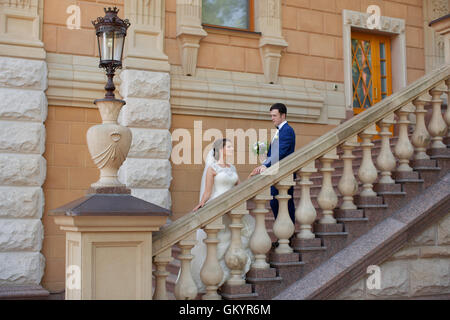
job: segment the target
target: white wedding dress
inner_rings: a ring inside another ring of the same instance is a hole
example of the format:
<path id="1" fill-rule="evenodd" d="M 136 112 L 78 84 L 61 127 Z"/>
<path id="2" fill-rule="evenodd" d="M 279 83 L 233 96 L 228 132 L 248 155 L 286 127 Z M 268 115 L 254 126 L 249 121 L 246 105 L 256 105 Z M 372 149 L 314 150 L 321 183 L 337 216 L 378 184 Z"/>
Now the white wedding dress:
<path id="1" fill-rule="evenodd" d="M 226 167 L 221 167 L 214 159 L 205 165 L 204 176 L 209 165 L 212 167 L 216 173 L 214 177 L 214 183 L 211 196 L 208 201 L 219 196 L 233 187 L 238 180 L 238 175 L 234 166 Z M 197 232 L 197 243 L 191 251 L 194 257 L 191 263 L 191 268 L 192 276 L 200 294 L 205 292 L 205 286 L 201 280 L 200 276 L 200 272 L 206 257 L 207 248 L 203 241 L 208 235 L 200 228 Z M 218 234 L 218 238 L 217 257 L 224 273 L 221 281 L 219 287 L 230 277 L 230 271 L 225 262 L 225 256 L 231 241 L 231 232 L 229 225 L 231 221 L 227 213 L 223 217 L 223 223 L 225 227 Z M 247 261 L 243 276 L 247 273 L 254 259 L 253 255 L 249 247 L 249 242 L 255 227 L 255 221 L 253 217 L 248 214 L 243 216 L 242 221 L 243 227 L 241 231 L 241 239 L 243 248 L 247 254 Z M 201 189 L 200 198 L 202 197 L 204 186 L 204 181 Z"/>

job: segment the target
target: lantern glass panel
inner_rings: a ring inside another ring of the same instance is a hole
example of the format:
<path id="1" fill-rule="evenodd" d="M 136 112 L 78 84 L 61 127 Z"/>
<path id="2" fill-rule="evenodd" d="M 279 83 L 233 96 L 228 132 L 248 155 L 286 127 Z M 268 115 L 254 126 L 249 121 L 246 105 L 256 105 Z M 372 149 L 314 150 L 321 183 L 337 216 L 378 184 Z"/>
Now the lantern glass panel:
<path id="1" fill-rule="evenodd" d="M 99 44 L 101 56 L 101 60 L 105 61 L 109 61 L 113 60 L 121 63 L 124 41 L 124 35 L 117 32 L 106 32 L 99 35 Z"/>
<path id="2" fill-rule="evenodd" d="M 101 50 L 101 60 L 105 61 L 109 60 L 113 60 L 114 40 L 114 33 L 112 32 L 106 32 L 101 34 L 100 33 L 99 39 Z"/>
<path id="3" fill-rule="evenodd" d="M 114 39 L 114 44 L 115 42 L 114 49 L 114 60 L 118 61 L 122 61 L 123 48 L 124 44 L 124 35 L 117 32 L 115 32 Z"/>

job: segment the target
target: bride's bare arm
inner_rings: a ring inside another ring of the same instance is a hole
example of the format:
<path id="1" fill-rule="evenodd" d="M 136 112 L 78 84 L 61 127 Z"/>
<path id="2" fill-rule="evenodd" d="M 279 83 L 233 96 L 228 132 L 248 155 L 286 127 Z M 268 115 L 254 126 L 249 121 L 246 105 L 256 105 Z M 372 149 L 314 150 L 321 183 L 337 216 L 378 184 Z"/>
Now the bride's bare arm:
<path id="1" fill-rule="evenodd" d="M 210 197 L 212 192 L 212 189 L 214 181 L 215 171 L 210 167 L 209 167 L 206 174 L 205 185 L 205 190 L 202 197 L 200 203 L 192 210 L 196 212 L 199 208 L 203 207 Z"/>

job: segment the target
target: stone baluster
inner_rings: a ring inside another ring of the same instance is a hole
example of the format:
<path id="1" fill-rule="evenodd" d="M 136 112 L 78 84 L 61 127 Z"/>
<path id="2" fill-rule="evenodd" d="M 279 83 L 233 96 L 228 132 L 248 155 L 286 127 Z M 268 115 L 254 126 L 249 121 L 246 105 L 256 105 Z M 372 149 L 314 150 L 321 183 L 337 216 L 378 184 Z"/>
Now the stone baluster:
<path id="1" fill-rule="evenodd" d="M 371 138 L 378 133 L 374 124 L 369 127 L 359 134 L 362 140 L 361 146 L 363 150 L 362 162 L 360 167 L 358 171 L 358 176 L 363 184 L 363 189 L 360 195 L 365 197 L 370 196 L 376 196 L 376 194 L 373 190 L 373 184 L 377 178 L 377 170 L 372 159 L 371 148 L 375 145 L 371 142 Z"/>
<path id="2" fill-rule="evenodd" d="M 322 216 L 318 223 L 325 224 L 331 224 L 336 223 L 336 219 L 333 216 L 333 210 L 336 206 L 338 202 L 338 198 L 334 190 L 332 183 L 332 174 L 334 170 L 332 166 L 333 161 L 339 159 L 336 153 L 336 149 L 332 150 L 320 158 L 323 167 L 319 170 L 323 173 L 322 187 L 317 199 L 319 206 L 322 211 Z"/>
<path id="3" fill-rule="evenodd" d="M 246 202 L 244 202 L 228 213 L 230 217 L 231 223 L 228 225 L 231 230 L 231 242 L 229 247 L 225 255 L 225 260 L 226 264 L 230 270 L 230 277 L 227 281 L 227 285 L 236 286 L 245 284 L 245 281 L 243 277 L 244 273 L 244 269 L 247 262 L 248 257 L 246 252 L 243 247 L 241 239 L 241 232 L 243 225 L 241 220 L 244 215 L 248 214 L 248 210 L 246 208 Z"/>
<path id="4" fill-rule="evenodd" d="M 344 154 L 340 157 L 343 159 L 344 165 L 343 173 L 340 179 L 338 184 L 338 188 L 343 197 L 343 201 L 339 209 L 346 210 L 353 210 L 357 209 L 357 208 L 353 201 L 353 196 L 357 193 L 358 189 L 358 183 L 354 175 L 353 170 L 353 159 L 356 158 L 352 153 L 352 150 L 360 144 L 357 141 L 357 136 L 354 136 L 348 140 L 340 147 L 344 150 Z"/>
<path id="5" fill-rule="evenodd" d="M 443 118 L 441 110 L 441 105 L 443 101 L 440 98 L 440 97 L 444 91 L 443 89 L 436 87 L 428 91 L 432 97 L 432 114 L 431 119 L 428 125 L 428 130 L 431 136 L 432 143 L 431 148 L 432 150 L 446 148 L 446 146 L 443 142 L 443 138 L 446 134 L 447 126 Z"/>
<path id="6" fill-rule="evenodd" d="M 167 292 L 166 287 L 166 280 L 169 273 L 166 269 L 166 267 L 173 259 L 171 255 L 171 248 L 170 248 L 157 255 L 154 259 L 154 263 L 157 269 L 152 273 L 155 277 L 155 289 L 153 297 L 154 300 L 168 300 Z"/>
<path id="7" fill-rule="evenodd" d="M 207 247 L 207 253 L 206 258 L 201 270 L 200 275 L 201 279 L 204 284 L 206 288 L 206 292 L 201 299 L 205 300 L 221 300 L 221 296 L 217 292 L 218 286 L 221 281 L 223 277 L 223 272 L 218 260 L 217 255 L 217 246 L 219 242 L 217 235 L 220 230 L 224 228 L 222 221 L 222 217 L 220 217 L 205 227 L 204 230 L 207 235 L 207 238 L 203 240 Z"/>
<path id="8" fill-rule="evenodd" d="M 387 184 L 393 184 L 395 183 L 391 176 L 391 172 L 395 169 L 396 165 L 396 160 L 391 150 L 390 143 L 390 138 L 391 134 L 390 130 L 390 126 L 395 123 L 394 114 L 391 114 L 379 122 L 378 125 L 381 129 L 379 134 L 381 137 L 381 147 L 380 152 L 376 160 L 377 166 L 380 171 L 381 177 L 378 183 Z"/>
<path id="9" fill-rule="evenodd" d="M 408 134 L 408 123 L 409 125 L 408 114 L 413 110 L 408 106 L 404 106 L 396 112 L 396 113 L 399 118 L 398 122 L 399 128 L 399 134 L 396 146 L 394 152 L 396 156 L 399 160 L 399 165 L 396 170 L 398 172 L 410 172 L 413 170 L 409 165 L 409 161 L 414 153 L 414 149 L 409 139 Z"/>
<path id="10" fill-rule="evenodd" d="M 289 242 L 290 237 L 294 234 L 295 230 L 295 226 L 291 219 L 289 215 L 288 206 L 288 202 L 291 197 L 288 193 L 289 188 L 295 185 L 295 182 L 293 180 L 293 175 L 289 175 L 283 179 L 276 184 L 276 188 L 278 189 L 279 193 L 275 198 L 279 201 L 279 206 L 278 215 L 275 222 L 273 226 L 273 231 L 275 235 L 278 239 L 279 246 L 274 251 L 279 254 L 291 253 L 294 251 L 290 246 Z"/>
<path id="11" fill-rule="evenodd" d="M 271 248 L 271 240 L 267 232 L 265 221 L 265 216 L 269 211 L 266 207 L 266 203 L 272 199 L 272 197 L 270 193 L 270 189 L 267 189 L 262 192 L 256 196 L 255 196 L 253 200 L 256 204 L 256 208 L 252 210 L 255 216 L 255 229 L 250 240 L 250 247 L 255 257 L 255 261 L 253 263 L 251 267 L 255 269 L 267 269 L 270 267 L 266 260 L 266 255 Z"/>
<path id="12" fill-rule="evenodd" d="M 315 221 L 316 217 L 316 211 L 312 203 L 310 195 L 310 186 L 314 183 L 309 180 L 310 175 L 318 170 L 315 168 L 314 161 L 313 161 L 301 169 L 300 169 L 298 173 L 301 178 L 300 184 L 301 188 L 301 197 L 295 213 L 296 219 L 300 224 L 300 230 L 297 234 L 297 239 L 312 239 L 316 237 L 312 231 L 312 225 Z"/>
<path id="13" fill-rule="evenodd" d="M 426 151 L 431 139 L 430 134 L 429 134 L 425 124 L 425 115 L 427 112 L 424 107 L 427 102 L 426 100 L 417 98 L 411 102 L 415 105 L 416 122 L 415 129 L 411 138 L 411 142 L 415 148 L 415 152 L 414 159 L 419 160 L 430 159 Z"/>
<path id="14" fill-rule="evenodd" d="M 445 81 L 447 88 L 447 107 L 446 111 L 444 115 L 444 119 L 447 125 L 447 140 L 450 140 L 450 105 L 450 78 L 449 78 Z M 450 142 L 446 142 L 449 143 L 450 143 Z"/>
<path id="15" fill-rule="evenodd" d="M 176 283 L 174 292 L 177 300 L 192 300 L 196 298 L 198 291 L 197 287 L 192 277 L 191 270 L 191 260 L 195 257 L 191 254 L 191 250 L 195 245 L 197 241 L 195 239 L 197 233 L 194 233 L 183 240 L 180 241 L 178 245 L 181 249 L 181 253 L 178 258 L 181 262 L 181 269 Z"/>

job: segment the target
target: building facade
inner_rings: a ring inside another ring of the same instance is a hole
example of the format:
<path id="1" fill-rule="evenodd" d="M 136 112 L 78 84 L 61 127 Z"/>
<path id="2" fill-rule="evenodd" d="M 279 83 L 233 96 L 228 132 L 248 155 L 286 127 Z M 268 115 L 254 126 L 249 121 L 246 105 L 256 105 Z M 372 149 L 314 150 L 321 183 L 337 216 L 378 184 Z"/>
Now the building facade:
<path id="1" fill-rule="evenodd" d="M 278 101 L 288 106 L 288 120 L 296 132 L 298 149 L 388 95 L 397 91 L 444 63 L 443 40 L 428 26 L 429 22 L 449 13 L 449 0 L 252 0 L 248 1 L 154 0 L 0 0 L 0 179 L 0 286 L 39 285 L 53 294 L 65 290 L 64 234 L 54 223 L 49 211 L 82 196 L 99 175 L 86 147 L 86 133 L 89 127 L 102 122 L 93 101 L 103 96 L 106 77 L 98 65 L 98 45 L 91 21 L 104 14 L 103 7 L 114 6 L 120 9 L 119 16 L 130 20 L 122 69 L 115 78 L 118 96 L 127 102 L 119 117 L 120 123 L 132 129 L 133 141 L 129 155 L 119 173 L 120 179 L 130 187 L 133 195 L 172 210 L 174 220 L 190 211 L 198 203 L 204 151 L 219 134 L 232 129 L 237 136 L 250 136 L 248 129 L 271 130 L 269 106 Z M 242 181 L 256 164 L 245 161 L 236 165 Z M 247 139 L 243 148 L 238 149 L 237 157 L 251 158 Z M 181 151 L 180 143 L 187 143 L 188 148 Z M 192 137 L 192 142 L 183 141 L 187 137 Z"/>

